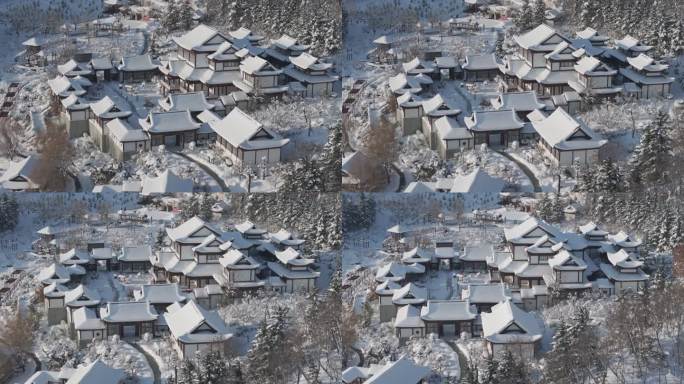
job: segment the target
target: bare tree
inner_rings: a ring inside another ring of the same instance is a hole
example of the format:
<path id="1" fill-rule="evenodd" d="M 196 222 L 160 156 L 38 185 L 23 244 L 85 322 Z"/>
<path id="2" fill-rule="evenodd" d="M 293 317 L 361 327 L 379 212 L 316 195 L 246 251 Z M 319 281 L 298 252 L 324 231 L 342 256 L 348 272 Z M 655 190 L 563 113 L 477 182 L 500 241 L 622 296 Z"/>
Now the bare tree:
<path id="1" fill-rule="evenodd" d="M 4 346 L 6 350 L 10 351 L 16 358 L 20 358 L 31 352 L 34 344 L 34 331 L 37 325 L 35 313 L 17 308 L 16 310 L 4 319 L 4 322 L 0 323 L 0 345 Z"/>
<path id="2" fill-rule="evenodd" d="M 75 156 L 75 150 L 70 141 L 64 127 L 56 125 L 52 122 L 47 122 L 45 131 L 38 135 L 36 142 L 37 149 L 40 154 L 38 162 L 31 175 L 38 184 L 42 190 L 51 191 L 63 191 L 65 190 L 71 176 L 69 170 L 73 163 Z"/>
<path id="3" fill-rule="evenodd" d="M 4 154 L 12 161 L 19 153 L 20 145 L 20 141 L 23 135 L 23 128 L 15 119 L 4 118 L 0 120 L 0 154 Z"/>
<path id="4" fill-rule="evenodd" d="M 389 184 L 392 167 L 394 162 L 398 157 L 399 143 L 396 135 L 396 131 L 395 127 L 385 116 L 381 116 L 376 123 L 371 122 L 371 127 L 364 132 L 361 142 L 361 146 L 363 146 L 363 152 L 370 158 L 378 162 L 384 168 L 387 180 L 385 181 Z"/>

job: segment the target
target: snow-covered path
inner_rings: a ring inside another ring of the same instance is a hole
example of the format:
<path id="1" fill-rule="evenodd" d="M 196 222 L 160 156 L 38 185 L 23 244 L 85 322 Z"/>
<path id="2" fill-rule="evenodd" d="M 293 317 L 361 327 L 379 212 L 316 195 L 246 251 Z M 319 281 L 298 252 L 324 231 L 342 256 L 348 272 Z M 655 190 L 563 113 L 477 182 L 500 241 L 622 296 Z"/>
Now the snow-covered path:
<path id="1" fill-rule="evenodd" d="M 154 384 L 161 384 L 161 373 L 158 365 L 155 359 L 149 354 L 139 345 L 137 343 L 131 342 L 130 345 L 137 350 L 144 356 L 152 371 L 154 376 Z"/>
<path id="2" fill-rule="evenodd" d="M 206 173 L 213 178 L 220 187 L 223 192 L 229 192 L 230 190 L 225 181 L 214 172 L 211 168 L 207 166 L 202 162 L 198 161 L 192 157 L 182 152 L 170 151 L 172 153 L 179 156 L 184 158 L 194 163 L 202 169 Z"/>
<path id="3" fill-rule="evenodd" d="M 520 161 L 517 157 L 510 154 L 504 151 L 496 151 L 503 156 L 510 160 L 514 162 L 529 179 L 533 186 L 535 192 L 542 192 L 541 184 L 539 180 L 531 169 L 527 167 L 527 165 Z"/>

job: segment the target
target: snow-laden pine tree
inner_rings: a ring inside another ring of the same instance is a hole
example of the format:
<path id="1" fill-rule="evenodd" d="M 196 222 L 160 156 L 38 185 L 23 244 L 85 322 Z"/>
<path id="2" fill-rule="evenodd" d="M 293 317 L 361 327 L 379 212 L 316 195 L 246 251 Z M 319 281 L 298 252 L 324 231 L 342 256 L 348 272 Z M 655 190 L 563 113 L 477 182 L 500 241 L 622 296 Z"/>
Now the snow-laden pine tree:
<path id="1" fill-rule="evenodd" d="M 227 360 L 217 352 L 210 352 L 203 354 L 198 360 L 199 364 L 198 375 L 202 384 L 222 384 L 226 383 L 230 372 L 229 371 Z"/>
<path id="2" fill-rule="evenodd" d="M 176 28 L 182 30 L 188 30 L 192 28 L 194 22 L 193 18 L 194 14 L 194 11 L 192 6 L 188 0 L 179 0 L 177 5 L 178 9 L 178 23 Z"/>
<path id="3" fill-rule="evenodd" d="M 160 22 L 162 28 L 167 34 L 178 29 L 180 24 L 180 10 L 179 6 L 175 0 L 173 0 L 168 3 L 166 10 L 164 12 Z"/>
<path id="4" fill-rule="evenodd" d="M 0 232 L 14 229 L 18 223 L 19 215 L 19 207 L 16 199 L 12 196 L 4 194 L 0 198 Z"/>
<path id="5" fill-rule="evenodd" d="M 668 114 L 662 110 L 658 110 L 651 121 L 643 131 L 640 142 L 635 149 L 629 161 L 629 181 L 632 186 L 638 188 L 661 184 L 669 181 L 669 177 L 664 170 L 668 169 L 673 158 L 673 146 L 671 134 L 672 129 L 672 124 Z"/>
<path id="6" fill-rule="evenodd" d="M 535 0 L 532 17 L 533 23 L 535 26 L 546 22 L 546 6 L 544 0 Z"/>

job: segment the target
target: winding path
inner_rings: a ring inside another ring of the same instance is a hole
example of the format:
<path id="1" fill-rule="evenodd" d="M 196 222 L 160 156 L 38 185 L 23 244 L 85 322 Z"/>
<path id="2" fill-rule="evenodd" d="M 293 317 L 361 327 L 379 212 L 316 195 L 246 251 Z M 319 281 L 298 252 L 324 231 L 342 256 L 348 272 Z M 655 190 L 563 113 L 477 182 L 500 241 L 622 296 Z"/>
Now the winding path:
<path id="1" fill-rule="evenodd" d="M 161 372 L 156 360 L 141 347 L 137 343 L 131 342 L 129 344 L 143 355 L 152 369 L 154 377 L 154 384 L 161 384 Z"/>
<path id="2" fill-rule="evenodd" d="M 543 191 L 542 190 L 540 183 L 535 174 L 525 164 L 521 162 L 511 155 L 504 151 L 497 150 L 498 153 L 510 160 L 514 162 L 522 170 L 532 183 L 535 193 L 539 193 Z"/>
<path id="3" fill-rule="evenodd" d="M 214 179 L 221 188 L 223 192 L 230 192 L 229 188 L 223 179 L 218 176 L 211 168 L 187 155 L 181 152 L 177 151 L 169 150 L 169 152 L 184 158 L 192 162 L 197 165 Z"/>
<path id="4" fill-rule="evenodd" d="M 449 340 L 445 340 L 446 344 L 450 347 L 457 353 L 458 357 L 459 364 L 460 370 L 460 375 L 459 380 L 464 377 L 466 377 L 470 369 L 467 362 L 468 360 L 467 358 L 454 342 Z"/>

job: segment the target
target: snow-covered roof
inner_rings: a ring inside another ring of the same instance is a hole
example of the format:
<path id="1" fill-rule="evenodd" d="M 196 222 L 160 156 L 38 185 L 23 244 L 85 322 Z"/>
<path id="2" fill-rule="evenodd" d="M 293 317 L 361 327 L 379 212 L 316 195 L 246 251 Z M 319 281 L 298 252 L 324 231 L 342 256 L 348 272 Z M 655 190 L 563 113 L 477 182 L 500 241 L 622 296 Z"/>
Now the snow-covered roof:
<path id="1" fill-rule="evenodd" d="M 423 321 L 420 316 L 421 312 L 421 307 L 414 305 L 403 305 L 398 308 L 396 314 L 394 324 L 394 328 L 422 328 L 425 326 Z"/>
<path id="2" fill-rule="evenodd" d="M 587 269 L 587 263 L 579 257 L 574 255 L 566 250 L 560 250 L 554 257 L 548 260 L 548 263 L 552 268 L 560 270 L 567 270 L 582 271 Z"/>
<path id="3" fill-rule="evenodd" d="M 458 64 L 456 58 L 452 56 L 439 56 L 441 57 L 436 57 L 434 60 L 437 67 L 441 69 L 448 69 L 457 68 Z"/>
<path id="4" fill-rule="evenodd" d="M 635 238 L 634 238 L 625 232 L 621 231 L 616 234 L 608 237 L 615 245 L 624 248 L 634 248 L 640 246 L 643 242 Z"/>
<path id="5" fill-rule="evenodd" d="M 521 35 L 517 35 L 513 37 L 514 41 L 520 46 L 526 49 L 552 51 L 553 49 L 559 42 L 548 44 L 543 44 L 546 43 L 555 36 L 558 36 L 561 40 L 567 41 L 566 38 L 557 33 L 557 31 L 548 25 L 542 23 L 535 28 Z"/>
<path id="6" fill-rule="evenodd" d="M 215 29 L 204 24 L 200 24 L 190 31 L 179 37 L 173 37 L 173 41 L 179 46 L 187 50 L 196 50 L 205 51 L 209 48 L 203 46 L 216 37 L 216 44 L 210 44 L 213 45 L 218 45 L 222 42 L 228 40 L 227 38 Z"/>
<path id="7" fill-rule="evenodd" d="M 51 284 L 53 283 L 64 284 L 68 283 L 71 279 L 71 273 L 67 268 L 60 264 L 56 263 L 52 263 L 52 264 L 42 269 L 39 273 L 37 277 L 43 284 Z"/>
<path id="8" fill-rule="evenodd" d="M 283 34 L 281 37 L 275 40 L 272 40 L 272 44 L 277 47 L 281 49 L 288 50 L 293 50 L 302 51 L 308 49 L 308 46 L 299 44 L 298 43 L 297 39 L 286 34 Z"/>
<path id="9" fill-rule="evenodd" d="M 447 116 L 443 116 L 435 121 L 433 125 L 438 135 L 441 140 L 454 140 L 458 139 L 463 140 L 472 139 L 473 137 L 472 133 L 466 128 L 459 125 L 458 120 Z"/>
<path id="10" fill-rule="evenodd" d="M 481 168 L 477 167 L 473 171 L 466 175 L 459 175 L 454 177 L 452 186 L 449 192 L 456 193 L 500 193 L 505 184 L 503 180 L 491 176 Z"/>
<path id="11" fill-rule="evenodd" d="M 427 288 L 420 287 L 413 283 L 407 283 L 402 287 L 394 290 L 393 293 L 392 300 L 395 305 L 417 304 L 421 304 L 425 302 L 428 298 Z"/>
<path id="12" fill-rule="evenodd" d="M 262 235 L 267 233 L 267 230 L 257 227 L 257 225 L 249 220 L 246 220 L 243 222 L 235 225 L 235 229 L 240 233 L 244 235 L 244 234 L 257 235 Z"/>
<path id="13" fill-rule="evenodd" d="M 324 71 L 330 69 L 333 65 L 330 63 L 322 63 L 319 58 L 309 54 L 309 53 L 304 52 L 297 56 L 290 57 L 290 62 L 299 68 L 305 70 Z"/>
<path id="14" fill-rule="evenodd" d="M 38 155 L 31 155 L 18 161 L 11 161 L 9 162 L 6 170 L 0 178 L 0 184 L 3 188 L 10 189 L 33 189 L 38 186 L 32 180 L 34 171 L 39 162 L 39 158 Z M 22 182 L 14 181 L 12 180 L 19 177 L 22 178 L 28 182 Z"/>
<path id="15" fill-rule="evenodd" d="M 135 129 L 130 126 L 126 121 L 118 118 L 109 121 L 105 124 L 107 128 L 109 133 L 119 142 L 125 142 L 144 141 L 149 140 L 147 133 L 141 129 Z"/>
<path id="16" fill-rule="evenodd" d="M 604 41 L 609 39 L 609 37 L 605 36 L 599 35 L 598 31 L 590 27 L 586 27 L 584 30 L 576 32 L 577 37 L 581 39 L 596 41 Z"/>
<path id="17" fill-rule="evenodd" d="M 522 223 L 511 228 L 504 228 L 504 233 L 506 240 L 513 243 L 526 244 L 532 245 L 541 237 L 545 235 L 555 238 L 559 237 L 562 235 L 560 231 L 546 222 L 535 217 L 530 217 Z"/>
<path id="18" fill-rule="evenodd" d="M 254 56 L 250 56 L 243 60 L 239 66 L 241 71 L 253 75 L 276 75 L 281 73 L 282 71 L 277 69 L 271 64 L 267 61 L 260 57 Z"/>
<path id="19" fill-rule="evenodd" d="M 119 105 L 114 102 L 109 96 L 104 96 L 103 98 L 97 101 L 90 104 L 90 108 L 93 114 L 98 117 L 107 119 L 118 118 L 126 118 L 132 114 L 129 108 L 125 105 Z"/>
<path id="20" fill-rule="evenodd" d="M 611 76 L 617 73 L 617 71 L 611 68 L 596 58 L 589 56 L 583 56 L 574 66 L 575 71 L 581 74 L 586 75 L 593 75 L 598 74 Z"/>
<path id="21" fill-rule="evenodd" d="M 90 67 L 94 70 L 105 70 L 112 69 L 113 67 L 112 61 L 108 58 L 106 57 L 102 57 L 100 58 L 93 58 L 89 63 Z"/>
<path id="22" fill-rule="evenodd" d="M 87 251 L 83 250 L 78 250 L 72 247 L 72 249 L 59 255 L 59 262 L 64 265 L 81 264 L 87 264 L 90 260 L 90 256 Z"/>
<path id="23" fill-rule="evenodd" d="M 158 64 L 154 63 L 150 55 L 145 53 L 144 55 L 140 55 L 125 57 L 122 58 L 118 66 L 118 70 L 126 72 L 145 71 L 149 71 L 158 69 Z"/>
<path id="24" fill-rule="evenodd" d="M 173 111 L 182 111 L 199 112 L 213 109 L 215 105 L 207 101 L 203 91 L 198 92 L 180 93 L 175 93 L 169 94 L 166 98 L 160 99 L 159 104 L 163 110 L 168 112 Z"/>
<path id="25" fill-rule="evenodd" d="M 53 298 L 61 297 L 65 297 L 66 294 L 70 289 L 62 284 L 54 282 L 43 288 L 43 296 Z"/>
<path id="26" fill-rule="evenodd" d="M 66 382 L 66 384 L 118 384 L 122 382 L 126 375 L 123 369 L 115 369 L 110 367 L 99 359 L 87 365 L 82 365 L 77 368 L 72 375 Z"/>
<path id="27" fill-rule="evenodd" d="M 259 267 L 260 265 L 255 259 L 236 249 L 230 249 L 219 259 L 219 263 L 224 267 L 228 269 L 254 269 Z"/>
<path id="28" fill-rule="evenodd" d="M 89 103 L 83 98 L 79 97 L 72 93 L 68 97 L 61 99 L 61 103 L 65 109 L 70 110 L 84 110 L 89 108 Z"/>
<path id="29" fill-rule="evenodd" d="M 461 66 L 465 70 L 494 70 L 498 69 L 499 64 L 495 55 L 493 54 L 484 54 L 482 55 L 467 55 L 465 58 L 465 63 Z"/>
<path id="30" fill-rule="evenodd" d="M 229 34 L 231 37 L 237 40 L 247 40 L 251 42 L 256 42 L 261 40 L 265 37 L 255 34 L 251 30 L 244 27 L 241 27 L 234 31 L 230 31 Z"/>
<path id="31" fill-rule="evenodd" d="M 495 343 L 529 343 L 539 341 L 542 337 L 542 330 L 538 323 L 536 318 L 531 314 L 524 311 L 508 300 L 492 306 L 490 313 L 485 312 L 481 313 L 483 336 L 489 341 Z"/>
<path id="32" fill-rule="evenodd" d="M 182 110 L 184 111 L 161 112 L 150 112 L 148 116 L 143 119 L 139 119 L 140 126 L 146 131 L 152 133 L 167 133 L 176 132 L 191 131 L 199 129 L 201 125 L 193 120 L 188 110 Z"/>
<path id="33" fill-rule="evenodd" d="M 515 130 L 523 128 L 524 124 L 518 117 L 513 109 L 500 109 L 502 110 L 490 111 L 475 111 L 471 116 L 467 116 L 464 121 L 468 129 L 479 132 L 509 130 Z"/>
<path id="34" fill-rule="evenodd" d="M 196 233 L 203 229 L 215 234 L 221 234 L 221 232 L 197 216 L 195 216 L 174 228 L 166 228 L 167 236 L 173 241 L 182 241 L 187 240 Z M 197 239 L 198 245 L 207 236 L 203 236 Z"/>
<path id="35" fill-rule="evenodd" d="M 98 318 L 95 309 L 83 306 L 78 308 L 72 312 L 72 321 L 76 330 L 102 330 L 105 328 L 105 324 Z"/>
<path id="36" fill-rule="evenodd" d="M 206 310 L 191 300 L 186 303 L 182 308 L 163 314 L 166 322 L 173 337 L 183 343 L 210 343 L 228 340 L 232 335 L 228 331 L 225 323 L 220 317 L 216 311 L 210 311 Z"/>
<path id="37" fill-rule="evenodd" d="M 512 109 L 518 112 L 530 112 L 536 109 L 545 109 L 545 104 L 539 101 L 537 97 L 537 93 L 534 91 L 526 91 L 524 92 L 515 92 L 503 93 L 495 98 L 491 99 L 491 103 L 494 108 L 498 110 L 505 109 Z"/>
<path id="38" fill-rule="evenodd" d="M 399 383 L 406 384 L 416 384 L 427 378 L 430 374 L 431 370 L 426 367 L 417 365 L 412 361 L 406 357 L 402 357 L 394 363 L 389 363 L 372 375 L 370 379 L 366 380 L 363 384 L 395 384 Z"/>
<path id="39" fill-rule="evenodd" d="M 448 300 L 428 300 L 427 305 L 422 307 L 421 314 L 421 318 L 425 321 L 464 321 L 473 320 L 477 317 L 477 313 L 473 312 L 468 301 Z"/>
<path id="40" fill-rule="evenodd" d="M 57 69 L 60 74 L 71 77 L 79 75 L 87 75 L 92 73 L 92 70 L 88 67 L 88 63 L 80 63 L 72 59 L 65 63 L 57 66 Z"/>
<path id="41" fill-rule="evenodd" d="M 406 275 L 406 268 L 404 265 L 394 262 L 390 262 L 380 267 L 377 272 L 375 277 L 378 282 L 390 281 L 399 282 L 405 279 Z"/>
<path id="42" fill-rule="evenodd" d="M 634 68 L 640 71 L 655 72 L 661 72 L 667 70 L 669 67 L 669 65 L 661 63 L 657 63 L 653 58 L 643 53 L 642 53 L 636 57 L 628 57 L 627 62 Z"/>
<path id="43" fill-rule="evenodd" d="M 466 246 L 463 253 L 459 258 L 463 261 L 485 261 L 493 255 L 494 251 L 493 245 L 489 244 L 480 244 L 476 245 Z"/>
<path id="44" fill-rule="evenodd" d="M 45 42 L 44 39 L 37 37 L 32 37 L 27 40 L 23 42 L 22 43 L 23 46 L 27 46 L 38 47 L 42 46 Z"/>
<path id="45" fill-rule="evenodd" d="M 193 181 L 190 179 L 184 179 L 177 175 L 171 170 L 167 169 L 157 177 L 144 176 L 142 182 L 142 189 L 141 194 L 144 195 L 158 194 L 177 193 L 188 193 L 193 192 Z"/>
<path id="46" fill-rule="evenodd" d="M 624 249 L 621 249 L 615 252 L 608 252 L 607 257 L 609 261 L 612 265 L 617 267 L 630 269 L 635 268 L 639 268 L 643 266 L 643 262 L 638 260 L 634 260 L 633 256 Z"/>
<path id="47" fill-rule="evenodd" d="M 578 227 L 578 231 L 582 234 L 586 236 L 598 236 L 602 237 L 608 235 L 608 232 L 600 229 L 598 225 L 592 221 L 591 221 L 587 223 Z M 576 213 L 576 208 L 575 211 Z"/>
<path id="48" fill-rule="evenodd" d="M 275 133 L 271 131 L 239 108 L 235 107 L 226 117 L 219 121 L 213 121 L 208 123 L 211 128 L 220 136 L 227 141 L 233 146 L 248 150 L 253 150 L 271 148 L 279 148 L 289 143 L 289 139 L 283 139 Z"/>
<path id="49" fill-rule="evenodd" d="M 71 94 L 75 94 L 76 96 L 80 96 L 85 95 L 86 91 L 79 82 L 71 80 L 65 76 L 61 75 L 55 78 L 47 81 L 48 85 L 51 89 L 54 94 L 64 98 Z"/>
<path id="50" fill-rule="evenodd" d="M 284 251 L 276 251 L 275 254 L 277 259 L 282 263 L 286 265 L 299 266 L 307 266 L 313 264 L 315 261 L 312 259 L 303 257 L 298 251 L 290 247 L 289 247 Z"/>
<path id="51" fill-rule="evenodd" d="M 423 248 L 415 247 L 409 251 L 403 252 L 402 256 L 401 261 L 406 264 L 419 263 L 427 263 L 431 261 L 434 253 L 430 250 Z"/>
<path id="52" fill-rule="evenodd" d="M 435 68 L 435 63 L 427 61 L 423 61 L 416 57 L 412 60 L 408 62 L 402 64 L 403 69 L 405 73 L 411 74 L 426 73 L 430 73 L 434 72 Z"/>
<path id="53" fill-rule="evenodd" d="M 95 260 L 104 260 L 111 259 L 114 257 L 114 253 L 111 247 L 104 247 L 100 248 L 95 248 L 91 250 L 91 257 Z"/>
<path id="54" fill-rule="evenodd" d="M 152 250 L 151 246 L 147 245 L 142 245 L 138 246 L 131 246 L 122 248 L 122 252 L 118 259 L 125 262 L 139 262 L 150 261 L 152 254 Z"/>
<path id="55" fill-rule="evenodd" d="M 149 301 L 131 301 L 129 302 L 108 302 L 105 307 L 100 308 L 100 318 L 106 322 L 129 322 L 152 321 L 156 320 L 159 316 L 153 306 L 151 306 Z"/>
<path id="56" fill-rule="evenodd" d="M 497 284 L 494 283 L 490 284 L 469 284 L 467 288 L 463 293 L 463 299 L 467 299 L 470 303 L 477 304 L 481 303 L 486 304 L 495 304 L 504 301 L 510 297 L 510 293 L 502 282 Z"/>
<path id="57" fill-rule="evenodd" d="M 629 281 L 645 281 L 649 279 L 649 275 L 645 274 L 642 269 L 638 268 L 635 272 L 631 272 L 627 273 L 618 271 L 612 264 L 601 263 L 599 266 L 600 270 L 604 273 L 607 278 L 611 280 L 624 282 Z"/>
<path id="58" fill-rule="evenodd" d="M 384 35 L 379 37 L 374 40 L 373 41 L 374 44 L 383 45 L 390 45 L 394 43 L 394 39 L 387 37 L 389 36 Z"/>
<path id="59" fill-rule="evenodd" d="M 101 302 L 101 298 L 98 292 L 83 285 L 84 284 L 79 284 L 77 287 L 65 293 L 65 304 L 75 307 L 88 306 L 92 306 L 97 305 Z"/>
<path id="60" fill-rule="evenodd" d="M 608 142 L 600 136 L 580 120 L 577 120 L 571 116 L 563 108 L 558 108 L 546 118 L 543 113 L 537 110 L 529 114 L 528 118 L 536 131 L 548 145 L 559 150 L 571 150 L 594 149 L 600 148 Z"/>
<path id="61" fill-rule="evenodd" d="M 170 304 L 176 302 L 184 302 L 187 298 L 181 294 L 180 289 L 177 283 L 170 283 L 168 284 L 144 284 L 138 289 L 134 290 L 133 295 L 136 301 L 148 301 L 152 304 Z"/>
<path id="62" fill-rule="evenodd" d="M 423 101 L 422 105 L 424 114 L 432 117 L 451 116 L 457 115 L 461 113 L 461 110 L 457 108 L 450 100 L 448 101 L 443 98 L 441 94 L 437 94 L 431 98 L 427 100 Z"/>
<path id="63" fill-rule="evenodd" d="M 280 229 L 277 233 L 269 233 L 269 237 L 271 241 L 275 243 L 280 244 L 291 246 L 295 246 L 303 244 L 306 241 L 303 239 L 299 239 L 294 237 L 292 233 L 284 229 Z"/>
<path id="64" fill-rule="evenodd" d="M 615 40 L 615 44 L 617 48 L 628 51 L 642 52 L 646 52 L 652 49 L 652 46 L 642 45 L 638 39 L 630 35 L 627 35 L 622 39 Z"/>
<path id="65" fill-rule="evenodd" d="M 403 73 L 401 73 L 389 78 L 388 82 L 390 89 L 393 93 L 399 94 L 414 93 L 420 93 L 422 90 L 420 82 L 413 76 L 408 76 Z"/>

